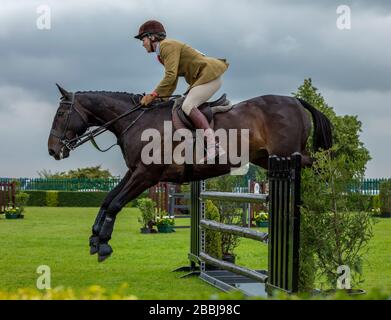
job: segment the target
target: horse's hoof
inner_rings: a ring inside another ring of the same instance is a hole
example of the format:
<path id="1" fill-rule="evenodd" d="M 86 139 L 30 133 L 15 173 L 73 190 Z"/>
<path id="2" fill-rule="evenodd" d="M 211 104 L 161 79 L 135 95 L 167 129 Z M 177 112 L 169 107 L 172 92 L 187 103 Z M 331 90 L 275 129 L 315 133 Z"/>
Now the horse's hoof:
<path id="1" fill-rule="evenodd" d="M 99 250 L 99 238 L 100 237 L 92 235 L 94 236 L 91 236 L 89 241 L 90 249 L 90 253 L 91 255 L 96 254 Z"/>
<path id="2" fill-rule="evenodd" d="M 98 262 L 101 262 L 107 259 L 111 255 L 113 251 L 110 245 L 106 243 L 104 243 L 99 245 L 98 256 Z"/>
<path id="3" fill-rule="evenodd" d="M 111 254 L 105 256 L 99 255 L 98 256 L 98 262 L 102 262 L 111 256 Z"/>
<path id="4" fill-rule="evenodd" d="M 99 247 L 97 246 L 91 246 L 90 249 L 90 255 L 94 255 L 95 254 L 99 251 Z"/>

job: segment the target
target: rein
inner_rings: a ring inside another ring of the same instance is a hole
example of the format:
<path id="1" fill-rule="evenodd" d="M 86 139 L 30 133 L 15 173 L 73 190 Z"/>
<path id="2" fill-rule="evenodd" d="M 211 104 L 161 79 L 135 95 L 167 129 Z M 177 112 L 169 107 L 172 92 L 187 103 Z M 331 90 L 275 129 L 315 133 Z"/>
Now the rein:
<path id="1" fill-rule="evenodd" d="M 59 135 L 57 131 L 52 129 L 51 134 L 60 139 L 60 141 L 65 147 L 71 151 L 82 145 L 87 142 L 90 141 L 95 148 L 101 152 L 105 152 L 109 150 L 116 145 L 121 138 L 144 114 L 148 109 L 143 110 L 121 133 L 118 138 L 116 143 L 107 148 L 102 150 L 97 144 L 94 138 L 107 131 L 109 126 L 132 113 L 143 108 L 143 106 L 139 103 L 136 104 L 135 108 L 132 109 L 105 123 L 97 128 L 93 130 L 87 130 L 87 132 L 80 136 L 78 136 L 72 139 L 66 139 L 66 132 L 68 128 L 70 116 L 74 109 L 80 116 L 85 124 L 89 126 L 88 122 L 83 114 L 76 108 L 75 103 L 75 93 L 72 93 L 72 100 L 61 102 L 63 103 L 70 104 L 70 108 L 67 114 L 66 124 L 62 135 Z M 166 96 L 160 98 L 165 98 L 174 97 L 176 98 L 181 96 L 175 95 L 173 96 Z M 99 119 L 101 122 L 105 122 L 103 120 Z"/>

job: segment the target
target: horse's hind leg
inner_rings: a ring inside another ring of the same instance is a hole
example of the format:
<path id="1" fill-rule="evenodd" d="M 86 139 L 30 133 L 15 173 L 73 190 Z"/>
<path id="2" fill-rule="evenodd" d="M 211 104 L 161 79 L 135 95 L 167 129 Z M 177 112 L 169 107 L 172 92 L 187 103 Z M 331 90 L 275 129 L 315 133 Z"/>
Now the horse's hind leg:
<path id="1" fill-rule="evenodd" d="M 103 224 L 104 220 L 106 216 L 106 211 L 112 201 L 117 195 L 129 180 L 132 174 L 132 170 L 129 170 L 124 177 L 118 184 L 118 185 L 111 190 L 105 198 L 97 215 L 94 223 L 92 227 L 92 234 L 89 240 L 90 250 L 90 254 L 94 254 L 98 252 L 99 248 L 99 233 Z"/>

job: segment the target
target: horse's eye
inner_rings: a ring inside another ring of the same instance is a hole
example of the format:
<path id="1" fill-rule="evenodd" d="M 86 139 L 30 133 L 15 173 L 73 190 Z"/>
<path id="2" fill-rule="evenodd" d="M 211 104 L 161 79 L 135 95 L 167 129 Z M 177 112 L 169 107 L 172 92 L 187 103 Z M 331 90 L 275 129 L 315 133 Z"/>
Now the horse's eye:
<path id="1" fill-rule="evenodd" d="M 64 112 L 62 111 L 58 111 L 57 114 L 57 116 L 63 116 L 64 114 Z"/>

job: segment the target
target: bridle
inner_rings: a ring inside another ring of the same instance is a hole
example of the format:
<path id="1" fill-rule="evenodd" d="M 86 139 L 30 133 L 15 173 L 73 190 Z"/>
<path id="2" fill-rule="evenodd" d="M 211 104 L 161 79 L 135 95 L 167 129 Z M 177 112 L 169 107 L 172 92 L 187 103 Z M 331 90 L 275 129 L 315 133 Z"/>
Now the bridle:
<path id="1" fill-rule="evenodd" d="M 87 132 L 81 135 L 71 139 L 66 139 L 66 133 L 68 129 L 71 115 L 75 110 L 81 118 L 83 122 L 88 128 L 90 125 L 86 116 L 75 104 L 75 100 L 76 94 L 72 92 L 72 97 L 71 101 L 61 101 L 62 104 L 69 104 L 70 106 L 67 112 L 67 116 L 64 131 L 60 134 L 57 130 L 53 129 L 51 130 L 50 134 L 59 139 L 58 143 L 63 144 L 70 152 L 86 142 L 90 141 L 96 149 L 102 152 L 106 152 L 116 145 L 119 144 L 118 141 L 120 141 L 122 136 L 141 118 L 146 111 L 150 110 L 152 109 L 148 107 L 143 109 L 143 105 L 139 103 L 135 103 L 135 107 L 113 119 L 107 122 L 94 115 L 89 111 L 85 109 L 82 110 L 89 114 L 104 124 L 93 130 L 87 129 Z M 121 133 L 118 138 L 116 143 L 107 148 L 102 150 L 97 144 L 94 138 L 103 133 L 106 132 L 111 125 L 119 120 L 140 109 L 143 110 Z M 179 95 L 172 95 L 170 96 L 164 96 L 159 98 L 182 97 Z"/>
<path id="2" fill-rule="evenodd" d="M 66 113 L 67 116 L 65 122 L 65 126 L 63 132 L 61 133 L 54 129 L 51 130 L 50 134 L 59 139 L 58 143 L 62 144 L 70 151 L 74 150 L 81 145 L 89 141 L 101 152 L 106 152 L 119 143 L 114 144 L 108 148 L 103 150 L 98 146 L 94 138 L 99 135 L 107 131 L 110 125 L 132 113 L 138 110 L 142 109 L 143 106 L 139 103 L 132 109 L 111 120 L 107 122 L 101 119 L 94 115 L 93 116 L 97 119 L 103 124 L 97 128 L 93 130 L 87 130 L 87 132 L 82 135 L 71 139 L 67 139 L 66 135 L 69 125 L 71 116 L 74 111 L 78 113 L 81 118 L 83 122 L 88 128 L 90 125 L 87 118 L 84 113 L 80 111 L 78 107 L 75 104 L 75 100 L 76 94 L 72 92 L 72 97 L 71 101 L 61 101 L 61 104 L 68 104 L 70 105 L 69 109 Z M 148 109 L 144 109 L 131 124 L 127 126 L 125 130 L 119 136 L 118 140 L 122 137 L 124 133 L 130 129 Z M 92 114 L 92 113 L 84 109 L 85 112 Z"/>

